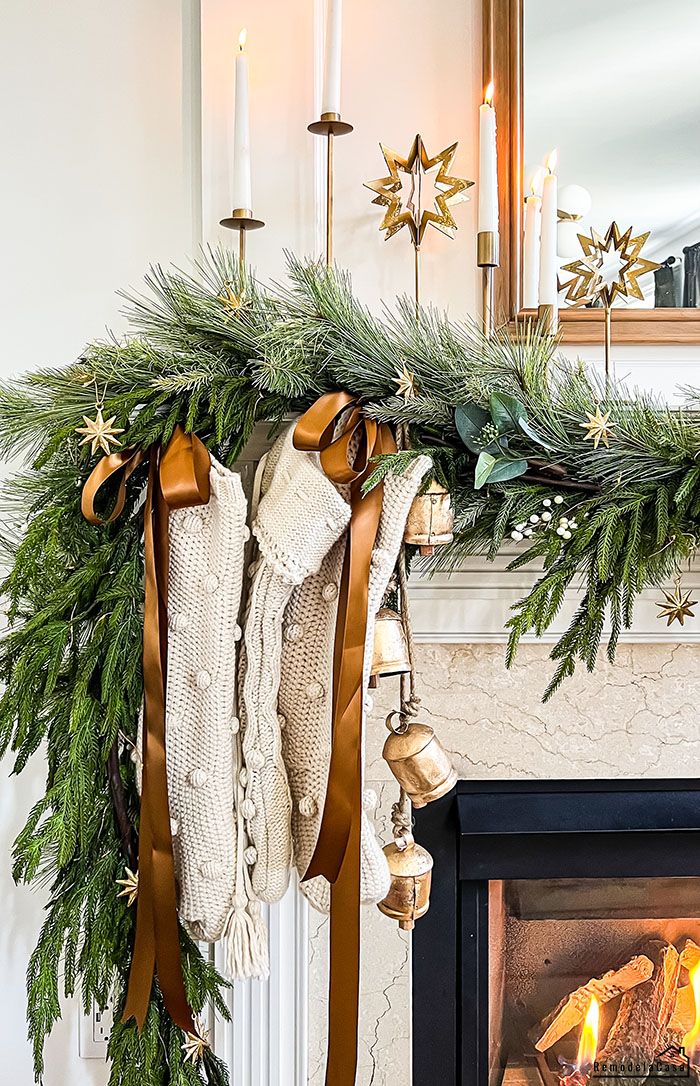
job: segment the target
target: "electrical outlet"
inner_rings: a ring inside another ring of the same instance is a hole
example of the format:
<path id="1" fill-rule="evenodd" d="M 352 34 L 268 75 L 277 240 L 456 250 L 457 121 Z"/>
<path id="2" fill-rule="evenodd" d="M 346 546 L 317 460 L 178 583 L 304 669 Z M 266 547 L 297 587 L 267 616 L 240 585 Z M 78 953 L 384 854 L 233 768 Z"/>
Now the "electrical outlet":
<path id="1" fill-rule="evenodd" d="M 111 999 L 104 1009 L 100 1010 L 93 1000 L 91 1015 L 86 1016 L 81 1014 L 79 1022 L 79 1056 L 84 1059 L 100 1059 L 105 1060 L 107 1056 L 107 1044 L 113 1021 L 113 1009 Z"/>

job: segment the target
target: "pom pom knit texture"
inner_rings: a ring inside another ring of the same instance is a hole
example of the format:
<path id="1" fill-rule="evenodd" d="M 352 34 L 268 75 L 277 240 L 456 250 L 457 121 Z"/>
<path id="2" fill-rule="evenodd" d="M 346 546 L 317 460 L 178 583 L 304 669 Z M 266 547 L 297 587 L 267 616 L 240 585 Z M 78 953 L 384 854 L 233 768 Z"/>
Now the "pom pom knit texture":
<path id="1" fill-rule="evenodd" d="M 170 518 L 170 572 L 167 699 L 166 706 L 168 788 L 171 817 L 177 830 L 173 842 L 176 875 L 179 886 L 181 916 L 196 937 L 210 941 L 221 937 L 232 905 L 236 865 L 236 827 L 234 811 L 234 772 L 232 723 L 235 719 L 237 627 L 244 563 L 247 505 L 239 476 L 212 461 L 210 502 L 202 508 L 172 511 Z"/>
<path id="2" fill-rule="evenodd" d="M 283 751 L 293 801 L 292 828 L 295 861 L 300 877 L 305 873 L 317 842 L 325 798 L 331 745 L 333 648 L 339 584 L 346 542 L 343 536 L 323 560 L 319 572 L 306 578 L 293 592 L 285 616 L 285 631 L 295 630 L 295 636 L 283 638 L 279 706 L 284 724 L 282 732 Z M 409 507 L 431 462 L 428 457 L 419 457 L 403 476 L 388 475 L 384 484 L 383 507 L 371 564 L 368 603 L 368 622 L 365 650 L 363 689 L 367 690 L 373 650 L 375 615 L 380 607 L 399 552 Z M 365 904 L 382 900 L 388 890 L 389 876 L 386 861 L 367 813 L 363 811 L 362 841 L 361 896 Z M 312 904 L 325 911 L 329 901 L 329 886 L 321 876 L 301 885 Z M 310 688 L 315 694 L 320 686 L 321 696 L 309 697 Z"/>
<path id="3" fill-rule="evenodd" d="M 289 428 L 275 454 L 276 464 L 252 528 L 260 551 L 251 586 L 245 628 L 245 670 L 242 689 L 243 752 L 247 808 L 243 811 L 247 834 L 257 853 L 251 876 L 253 890 L 261 901 L 278 901 L 287 889 L 292 861 L 291 824 L 291 800 L 283 758 L 278 702 L 285 608 L 295 587 L 317 573 L 330 549 L 345 532 L 351 513 L 347 502 L 321 470 L 317 457 L 293 448 L 293 427 Z M 307 705 L 326 697 L 326 688 L 315 673 L 305 690 Z"/>

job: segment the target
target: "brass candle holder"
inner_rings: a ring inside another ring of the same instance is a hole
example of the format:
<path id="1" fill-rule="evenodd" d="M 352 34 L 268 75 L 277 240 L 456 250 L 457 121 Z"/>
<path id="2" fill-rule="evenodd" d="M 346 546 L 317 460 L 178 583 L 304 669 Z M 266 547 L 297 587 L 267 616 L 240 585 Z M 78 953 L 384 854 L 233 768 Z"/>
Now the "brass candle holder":
<path id="1" fill-rule="evenodd" d="M 244 265 L 246 260 L 246 235 L 248 231 L 260 229 L 265 225 L 264 221 L 258 219 L 253 217 L 251 209 L 243 208 L 233 209 L 231 216 L 220 220 L 220 226 L 237 231 L 239 234 L 239 258 L 241 265 Z"/>
<path id="2" fill-rule="evenodd" d="M 494 269 L 499 266 L 499 235 L 493 231 L 479 231 L 477 235 L 477 265 L 482 268 L 482 313 L 484 335 L 488 338 L 492 337 L 495 327 L 494 296 Z"/>
<path id="3" fill-rule="evenodd" d="M 449 205 L 469 198 L 464 193 L 474 182 L 451 175 L 450 169 L 458 146 L 456 142 L 431 158 L 427 152 L 422 137 L 418 133 L 407 156 L 401 156 L 384 145 L 380 145 L 389 172 L 388 176 L 364 183 L 366 187 L 376 194 L 372 202 L 386 209 L 379 228 L 385 232 L 386 241 L 403 227 L 408 226 L 414 251 L 414 287 L 416 306 L 420 305 L 421 284 L 420 269 L 421 244 L 427 227 L 432 225 L 451 238 L 458 227 Z M 436 167 L 434 208 L 428 209 L 422 206 L 422 184 L 424 175 Z M 400 173 L 410 177 L 409 193 L 405 195 Z"/>
<path id="4" fill-rule="evenodd" d="M 538 307 L 538 319 L 540 324 L 546 332 L 555 335 L 558 330 L 558 308 L 551 304 L 540 304 Z"/>
<path id="5" fill-rule="evenodd" d="M 323 112 L 318 120 L 308 125 L 308 131 L 316 135 L 320 135 L 326 137 L 326 263 L 329 267 L 333 261 L 333 225 L 334 203 L 333 191 L 334 185 L 334 137 L 350 134 L 353 130 L 353 125 L 343 121 L 338 113 L 332 112 Z"/>

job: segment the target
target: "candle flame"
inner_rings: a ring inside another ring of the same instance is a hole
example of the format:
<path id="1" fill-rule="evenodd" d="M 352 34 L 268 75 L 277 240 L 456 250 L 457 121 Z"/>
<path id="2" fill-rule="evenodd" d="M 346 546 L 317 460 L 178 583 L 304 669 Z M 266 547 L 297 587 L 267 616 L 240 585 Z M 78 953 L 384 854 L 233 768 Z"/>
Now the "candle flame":
<path id="1" fill-rule="evenodd" d="M 247 29 L 243 28 L 240 32 L 238 42 L 239 40 L 239 48 L 242 52 L 245 48 L 247 37 Z"/>
<path id="2" fill-rule="evenodd" d="M 550 153 L 547 158 L 546 165 L 548 173 L 553 174 L 556 169 L 558 161 L 558 151 L 555 147 Z"/>
<path id="3" fill-rule="evenodd" d="M 492 80 L 488 85 L 485 91 L 484 98 L 484 104 L 491 106 L 490 105 L 492 104 L 494 95 L 494 83 Z"/>
<path id="4" fill-rule="evenodd" d="M 594 1065 L 598 1047 L 600 1007 L 597 999 L 592 997 L 586 1016 L 579 1044 L 576 1067 L 581 1072 L 588 1073 Z"/>
<path id="5" fill-rule="evenodd" d="M 683 1046 L 691 1063 L 697 1066 L 700 1059 L 700 961 L 690 972 L 690 982 L 694 999 L 695 1017 L 694 1025 L 684 1038 Z"/>
<path id="6" fill-rule="evenodd" d="M 530 185 L 530 191 L 533 196 L 541 196 L 542 192 L 542 187 L 545 174 L 545 169 L 540 165 L 534 172 L 531 178 Z"/>

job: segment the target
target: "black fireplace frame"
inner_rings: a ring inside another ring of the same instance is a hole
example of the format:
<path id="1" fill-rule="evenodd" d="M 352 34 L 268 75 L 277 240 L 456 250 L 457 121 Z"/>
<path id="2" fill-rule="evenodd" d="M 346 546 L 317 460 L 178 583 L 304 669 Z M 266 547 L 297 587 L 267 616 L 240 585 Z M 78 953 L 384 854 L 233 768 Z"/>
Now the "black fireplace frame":
<path id="1" fill-rule="evenodd" d="M 417 922 L 413 938 L 413 1086 L 483 1086 L 488 1080 L 488 882 L 493 879 L 700 876 L 700 779 L 655 780 L 460 781 L 449 795 L 415 812 L 416 839 L 432 853 L 435 863 L 429 913 Z"/>

